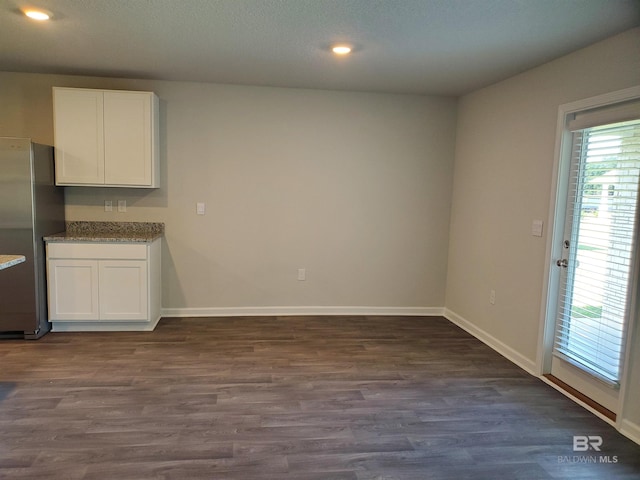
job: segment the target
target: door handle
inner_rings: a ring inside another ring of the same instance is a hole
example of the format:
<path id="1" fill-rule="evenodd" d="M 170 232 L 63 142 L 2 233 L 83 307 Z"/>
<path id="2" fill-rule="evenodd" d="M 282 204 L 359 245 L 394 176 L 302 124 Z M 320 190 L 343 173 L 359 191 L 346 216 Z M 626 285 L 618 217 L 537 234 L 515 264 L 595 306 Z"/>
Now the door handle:
<path id="1" fill-rule="evenodd" d="M 568 266 L 568 260 L 566 259 L 559 259 L 556 261 L 556 265 L 559 267 L 567 268 Z"/>

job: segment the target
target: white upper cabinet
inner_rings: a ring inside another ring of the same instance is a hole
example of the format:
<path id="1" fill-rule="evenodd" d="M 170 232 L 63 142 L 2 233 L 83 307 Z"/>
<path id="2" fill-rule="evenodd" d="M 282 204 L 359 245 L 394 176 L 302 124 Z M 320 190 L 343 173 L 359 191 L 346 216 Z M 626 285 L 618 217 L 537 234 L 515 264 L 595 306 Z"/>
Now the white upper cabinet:
<path id="1" fill-rule="evenodd" d="M 88 184 L 97 184 L 104 185 L 104 130 L 103 107 L 103 92 L 98 90 L 54 88 L 54 120 L 56 179 L 56 184 L 61 185 Z"/>
<path id="2" fill-rule="evenodd" d="M 56 176 L 56 185 L 70 185 L 157 188 L 159 184 L 158 111 L 158 97 L 151 92 L 100 90 L 53 87 Z"/>

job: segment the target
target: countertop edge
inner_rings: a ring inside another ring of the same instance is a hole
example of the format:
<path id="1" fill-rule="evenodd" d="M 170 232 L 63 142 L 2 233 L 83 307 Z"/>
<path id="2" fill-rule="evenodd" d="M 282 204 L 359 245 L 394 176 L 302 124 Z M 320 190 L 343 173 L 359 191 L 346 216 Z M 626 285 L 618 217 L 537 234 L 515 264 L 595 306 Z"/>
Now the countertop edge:
<path id="1" fill-rule="evenodd" d="M 163 222 L 108 222 L 77 220 L 75 221 L 67 221 L 65 224 L 65 231 L 43 237 L 45 242 L 84 242 L 88 243 L 92 242 L 97 243 L 151 243 L 164 236 L 165 226 Z"/>
<path id="2" fill-rule="evenodd" d="M 6 269 L 26 261 L 26 257 L 22 255 L 9 255 L 5 254 L 0 256 L 0 270 Z"/>
<path id="3" fill-rule="evenodd" d="M 96 235 L 88 235 L 68 234 L 63 232 L 63 233 L 42 237 L 46 243 L 70 243 L 74 242 L 93 243 L 151 243 L 163 237 L 164 234 L 145 235 L 133 236 L 120 236 L 106 235 L 102 236 Z"/>

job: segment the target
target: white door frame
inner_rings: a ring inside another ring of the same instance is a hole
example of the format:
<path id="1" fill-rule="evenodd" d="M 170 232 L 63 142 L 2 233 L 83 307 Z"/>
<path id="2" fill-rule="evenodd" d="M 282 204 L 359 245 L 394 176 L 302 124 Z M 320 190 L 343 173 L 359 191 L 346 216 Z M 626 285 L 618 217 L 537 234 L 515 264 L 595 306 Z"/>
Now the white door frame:
<path id="1" fill-rule="evenodd" d="M 561 105 L 558 110 L 549 214 L 548 219 L 549 233 L 547 237 L 541 306 L 541 313 L 537 359 L 537 373 L 541 376 L 551 372 L 552 349 L 554 338 L 557 308 L 557 298 L 561 269 L 555 265 L 555 260 L 562 257 L 562 242 L 565 228 L 564 215 L 567 200 L 566 189 L 570 166 L 567 159 L 572 146 L 572 135 L 566 127 L 568 117 L 573 114 L 582 111 L 640 98 L 640 86 L 638 86 Z M 620 429 L 624 413 L 623 406 L 628 379 L 631 348 L 625 348 L 625 358 L 621 376 L 618 412 L 615 426 Z M 629 321 L 627 327 L 626 338 L 631 339 L 632 329 L 636 321 Z M 587 408 L 602 419 L 610 423 L 612 422 L 595 410 L 583 404 Z M 631 305 L 630 312 L 636 312 L 635 297 Z M 636 271 L 640 262 L 636 262 L 634 269 Z"/>

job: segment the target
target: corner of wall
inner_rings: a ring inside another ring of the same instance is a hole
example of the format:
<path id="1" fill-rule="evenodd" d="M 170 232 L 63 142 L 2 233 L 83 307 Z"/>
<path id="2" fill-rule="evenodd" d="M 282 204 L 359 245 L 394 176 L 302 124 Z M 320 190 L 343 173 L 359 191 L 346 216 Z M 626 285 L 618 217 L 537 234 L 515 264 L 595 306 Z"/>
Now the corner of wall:
<path id="1" fill-rule="evenodd" d="M 530 359 L 526 357 L 480 328 L 449 309 L 445 307 L 444 312 L 444 316 L 450 321 L 481 341 L 494 350 L 533 376 L 538 377 L 536 361 Z"/>

